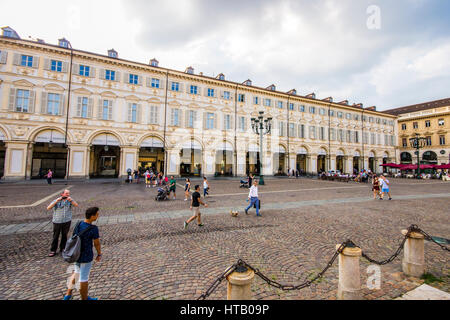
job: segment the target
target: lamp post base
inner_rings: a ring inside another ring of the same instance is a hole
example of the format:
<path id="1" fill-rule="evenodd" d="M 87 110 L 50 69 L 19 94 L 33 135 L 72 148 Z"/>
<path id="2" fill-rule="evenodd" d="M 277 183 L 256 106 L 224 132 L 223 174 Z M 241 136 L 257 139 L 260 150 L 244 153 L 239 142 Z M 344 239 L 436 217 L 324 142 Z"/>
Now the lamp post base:
<path id="1" fill-rule="evenodd" d="M 265 185 L 264 176 L 262 175 L 260 176 L 259 185 Z"/>

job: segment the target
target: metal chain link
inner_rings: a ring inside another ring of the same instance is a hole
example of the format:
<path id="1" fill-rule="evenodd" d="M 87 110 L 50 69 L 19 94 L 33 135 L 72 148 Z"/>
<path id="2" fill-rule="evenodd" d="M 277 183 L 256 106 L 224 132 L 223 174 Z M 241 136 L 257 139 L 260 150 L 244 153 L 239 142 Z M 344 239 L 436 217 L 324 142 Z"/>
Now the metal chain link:
<path id="1" fill-rule="evenodd" d="M 208 297 L 215 291 L 222 281 L 239 268 L 245 267 L 253 270 L 258 277 L 259 277 L 269 285 L 278 289 L 285 291 L 289 291 L 300 290 L 310 286 L 325 274 L 345 248 L 350 247 L 358 247 L 350 240 L 343 242 L 328 263 L 326 267 L 318 274 L 314 278 L 296 286 L 292 285 L 284 285 L 270 279 L 266 276 L 258 269 L 253 267 L 241 259 L 229 268 L 218 278 L 214 282 L 206 292 L 196 300 L 204 300 Z M 388 259 L 381 261 L 377 261 L 371 258 L 362 251 L 362 256 L 370 262 L 379 265 L 385 265 L 396 259 L 404 248 L 406 242 L 412 232 L 422 233 L 426 240 L 433 242 L 440 246 L 443 250 L 450 251 L 447 247 L 436 242 L 432 237 L 422 230 L 416 225 L 411 225 L 401 244 L 395 253 Z"/>
<path id="2" fill-rule="evenodd" d="M 221 276 L 217 278 L 214 282 L 208 289 L 205 293 L 200 296 L 197 300 L 204 300 L 210 296 L 217 288 L 224 279 L 226 279 L 227 276 L 234 272 L 238 268 L 239 264 L 239 262 L 238 262 L 227 269 Z"/>

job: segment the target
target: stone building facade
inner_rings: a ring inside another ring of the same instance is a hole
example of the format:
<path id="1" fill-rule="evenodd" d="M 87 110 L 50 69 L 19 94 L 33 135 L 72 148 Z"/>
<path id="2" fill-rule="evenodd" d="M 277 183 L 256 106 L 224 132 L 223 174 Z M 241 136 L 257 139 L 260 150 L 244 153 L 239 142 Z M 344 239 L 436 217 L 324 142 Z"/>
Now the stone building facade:
<path id="1" fill-rule="evenodd" d="M 423 103 L 415 105 L 402 107 L 385 111 L 398 117 L 398 124 L 399 132 L 398 139 L 399 159 L 402 164 L 418 164 L 416 150 L 411 147 L 410 139 L 418 135 L 426 139 L 426 146 L 420 150 L 419 157 L 421 164 L 446 164 L 450 163 L 450 138 L 448 134 L 450 129 L 450 98 Z"/>
<path id="2" fill-rule="evenodd" d="M 21 39 L 4 27 L 0 42 L 0 175 L 6 180 L 41 178 L 49 168 L 54 170 L 57 177 L 75 179 L 125 176 L 128 169 L 150 168 L 176 176 L 200 176 L 227 175 L 242 176 L 250 172 L 258 173 L 260 160 L 263 159 L 263 174 L 270 175 L 285 173 L 291 168 L 314 174 L 324 170 L 338 170 L 348 173 L 364 168 L 379 172 L 380 164 L 396 160 L 397 125 L 395 116 L 358 105 L 349 105 L 347 100 L 336 104 L 331 98 L 320 100 L 313 95 L 301 96 L 294 90 L 287 93 L 277 91 L 274 85 L 264 88 L 253 86 L 250 80 L 240 83 L 225 80 L 225 76 L 221 74 L 215 78 L 198 74 L 190 67 L 183 72 L 160 67 L 155 59 L 145 64 L 120 59 L 114 49 L 103 55 L 72 49 L 68 40 L 60 39 L 58 45 Z M 264 155 L 259 156 L 259 139 L 252 129 L 251 118 L 257 118 L 260 111 L 273 118 L 271 133 L 264 138 Z"/>

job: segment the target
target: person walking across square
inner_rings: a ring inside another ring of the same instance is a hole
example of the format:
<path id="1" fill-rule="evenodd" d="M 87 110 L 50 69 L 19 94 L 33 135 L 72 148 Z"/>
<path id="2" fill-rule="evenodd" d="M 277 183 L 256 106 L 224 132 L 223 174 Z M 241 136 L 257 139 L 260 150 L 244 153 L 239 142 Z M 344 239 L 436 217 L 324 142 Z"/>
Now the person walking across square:
<path id="1" fill-rule="evenodd" d="M 256 205 L 256 213 L 259 218 L 261 216 L 260 211 L 260 203 L 258 195 L 258 183 L 255 179 L 255 181 L 253 181 L 253 185 L 250 189 L 249 196 L 250 204 L 245 210 L 245 212 L 248 216 L 248 210 L 252 207 Z"/>
<path id="2" fill-rule="evenodd" d="M 389 198 L 389 200 L 393 200 L 392 199 L 390 192 L 390 184 L 389 180 L 387 180 L 382 174 L 380 177 L 381 191 L 381 195 L 380 200 L 384 200 L 385 193 L 386 194 L 388 194 Z"/>
<path id="3" fill-rule="evenodd" d="M 201 220 L 200 205 L 205 205 L 203 206 L 208 207 L 207 203 L 202 202 L 200 192 L 200 187 L 201 186 L 197 185 L 195 187 L 195 191 L 192 195 L 192 197 L 190 209 L 194 210 L 194 214 L 188 221 L 184 222 L 184 229 L 188 229 L 187 228 L 189 224 L 190 223 L 196 219 L 197 219 L 198 224 L 199 228 L 205 226 L 203 225 Z"/>
<path id="4" fill-rule="evenodd" d="M 170 186 L 169 193 L 169 197 L 170 199 L 170 194 L 173 192 L 174 195 L 173 200 L 176 200 L 176 181 L 172 175 L 171 178 L 171 179 L 169 183 L 169 188 Z"/>
<path id="5" fill-rule="evenodd" d="M 92 224 L 99 218 L 99 208 L 94 207 L 86 210 L 85 216 L 85 220 L 77 225 L 74 230 L 74 234 L 79 234 L 84 231 L 83 235 L 80 235 L 81 243 L 80 256 L 75 265 L 75 270 L 72 276 L 72 281 L 70 281 L 68 290 L 63 300 L 71 300 L 73 295 L 73 285 L 75 285 L 77 279 L 79 279 L 81 300 L 98 300 L 88 296 L 89 278 L 94 259 L 93 248 L 94 245 L 97 253 L 96 262 L 100 262 L 102 258 L 99 231 L 98 227 Z"/>
<path id="6" fill-rule="evenodd" d="M 207 195 L 209 195 L 210 186 L 208 181 L 206 177 L 203 178 L 204 182 L 203 180 L 203 185 L 204 197 L 206 198 Z"/>
<path id="7" fill-rule="evenodd" d="M 47 208 L 47 210 L 53 210 L 53 238 L 50 251 L 49 257 L 55 257 L 58 246 L 58 241 L 61 234 L 60 251 L 61 253 L 65 248 L 67 240 L 67 235 L 70 229 L 72 218 L 72 207 L 78 207 L 78 204 L 70 196 L 70 190 L 65 190 L 58 199 L 54 200 Z"/>

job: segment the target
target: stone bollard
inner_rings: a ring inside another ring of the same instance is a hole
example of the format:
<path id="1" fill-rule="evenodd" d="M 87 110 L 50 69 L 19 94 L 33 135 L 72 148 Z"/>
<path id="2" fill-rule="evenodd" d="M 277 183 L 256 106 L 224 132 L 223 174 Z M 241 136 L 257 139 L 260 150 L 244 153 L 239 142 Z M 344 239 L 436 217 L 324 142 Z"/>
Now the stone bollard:
<path id="1" fill-rule="evenodd" d="M 227 277 L 228 284 L 227 289 L 227 300 L 252 300 L 251 284 L 252 284 L 255 275 L 254 271 L 247 268 L 239 269 L 238 269 Z"/>
<path id="2" fill-rule="evenodd" d="M 404 274 L 410 276 L 420 278 L 424 274 L 425 270 L 424 247 L 424 236 L 420 233 L 412 232 L 406 241 L 404 249 L 404 257 L 402 263 L 402 269 Z M 402 230 L 402 235 L 406 236 L 408 232 L 407 230 Z"/>
<path id="3" fill-rule="evenodd" d="M 360 268 L 359 261 L 362 254 L 362 249 L 355 247 L 346 247 L 343 251 L 339 256 L 339 279 L 337 299 L 340 300 L 361 300 Z M 337 244 L 336 249 L 338 249 L 342 246 Z"/>

